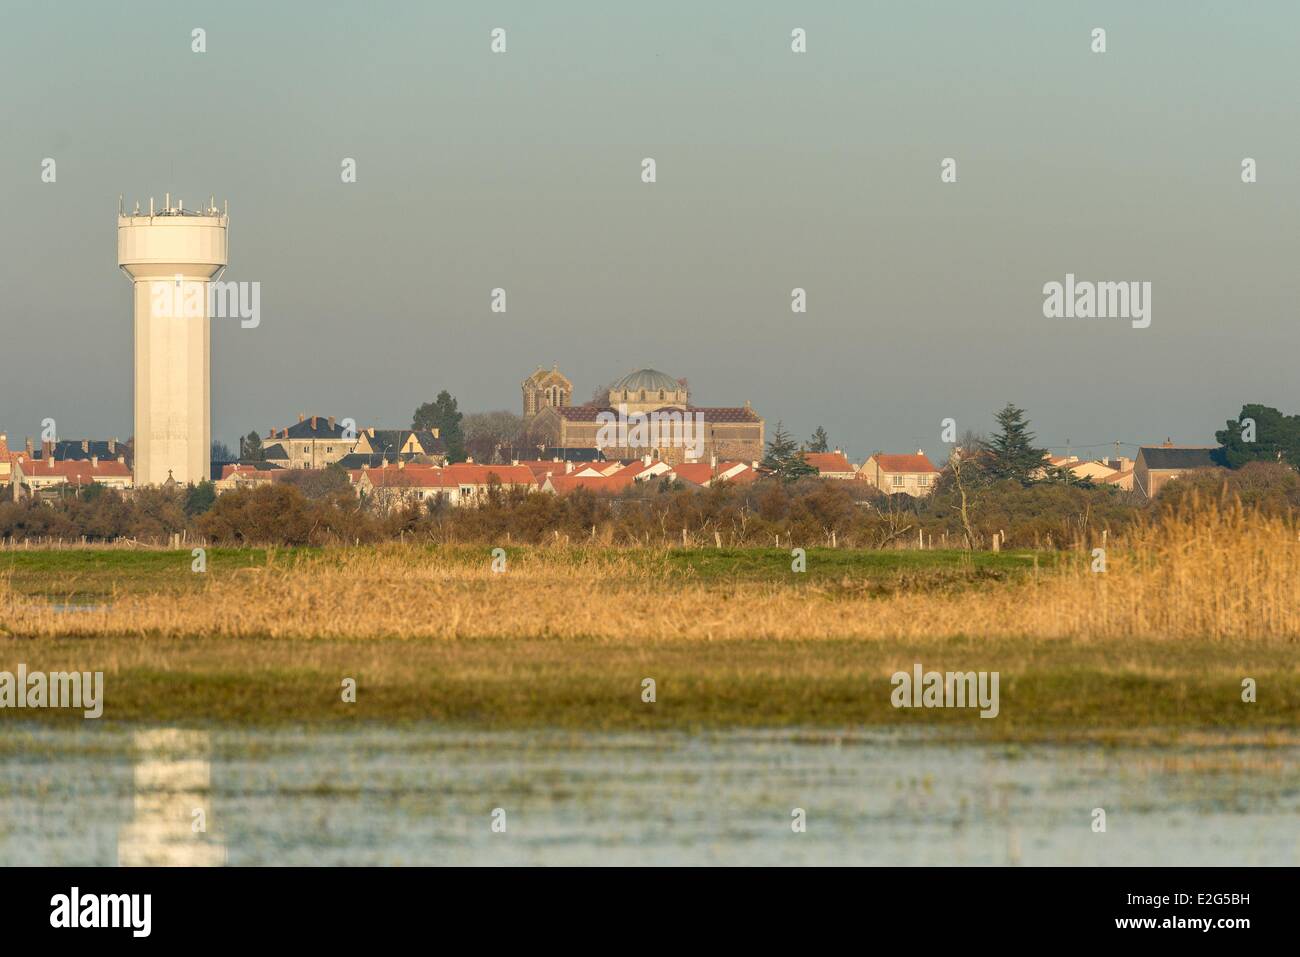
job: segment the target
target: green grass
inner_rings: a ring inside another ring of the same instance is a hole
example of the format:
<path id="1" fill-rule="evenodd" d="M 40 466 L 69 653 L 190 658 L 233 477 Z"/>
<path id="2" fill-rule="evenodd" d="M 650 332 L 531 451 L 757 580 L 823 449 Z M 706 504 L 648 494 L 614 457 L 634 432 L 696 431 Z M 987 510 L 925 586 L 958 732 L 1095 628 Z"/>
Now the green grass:
<path id="1" fill-rule="evenodd" d="M 1294 740 L 1300 707 L 1300 673 L 1291 647 L 1254 648 L 1245 642 L 1135 642 L 1120 649 L 1100 644 L 958 637 L 905 643 L 848 641 L 748 642 L 506 640 L 410 641 L 383 639 L 314 642 L 242 639 L 116 639 L 13 641 L 0 645 L 0 670 L 14 670 L 20 660 L 31 670 L 105 670 L 105 721 L 264 725 L 429 721 L 478 728 L 685 729 L 736 727 L 926 727 L 941 735 L 972 735 L 1000 741 L 1169 739 L 1190 732 L 1269 733 Z M 974 709 L 894 709 L 889 675 L 918 661 L 928 670 L 999 671 L 1001 715 L 981 720 Z M 4 710 L 0 720 L 79 722 L 80 716 L 58 711 Z M 1241 678 L 1257 680 L 1260 701 L 1248 705 L 1240 700 Z M 655 678 L 658 701 L 641 702 L 641 680 Z M 357 680 L 357 703 L 342 702 L 342 680 Z"/>
<path id="2" fill-rule="evenodd" d="M 191 571 L 192 555 L 190 550 L 133 550 L 117 549 L 12 550 L 0 552 L 0 580 L 7 580 L 17 594 L 59 602 L 93 603 L 109 600 L 116 594 L 186 594 L 201 590 L 205 578 Z M 206 573 L 217 576 L 234 573 L 240 569 L 265 565 L 268 560 L 268 549 L 208 548 Z M 271 561 L 288 562 L 315 553 L 312 549 L 271 549 Z"/>
<path id="3" fill-rule="evenodd" d="M 1031 573 L 1036 563 L 1044 569 L 1059 560 L 1057 554 L 1032 552 L 970 553 L 960 550 L 884 551 L 814 548 L 806 551 L 807 570 L 803 575 L 792 575 L 790 550 L 777 548 L 630 550 L 572 547 L 565 549 L 546 548 L 547 557 L 575 562 L 627 559 L 672 577 L 702 582 L 765 581 L 794 586 L 873 582 L 883 590 L 939 586 L 951 583 L 1004 581 Z M 0 580 L 7 579 L 16 593 L 58 602 L 92 603 L 110 600 L 116 594 L 160 593 L 182 595 L 201 591 L 207 579 L 191 572 L 191 550 L 74 549 L 0 551 Z M 306 561 L 328 561 L 344 552 L 309 548 L 214 548 L 207 548 L 207 576 L 218 577 L 251 567 Z M 422 550 L 470 566 L 483 564 L 492 551 L 484 545 L 429 546 Z M 505 548 L 512 563 L 534 550 L 530 545 Z"/>

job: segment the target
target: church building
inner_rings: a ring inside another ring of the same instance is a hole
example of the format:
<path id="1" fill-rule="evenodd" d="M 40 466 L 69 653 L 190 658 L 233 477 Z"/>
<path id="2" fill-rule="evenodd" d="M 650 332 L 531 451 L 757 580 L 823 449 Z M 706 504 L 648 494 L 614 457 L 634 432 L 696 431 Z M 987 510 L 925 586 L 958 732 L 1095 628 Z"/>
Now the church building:
<path id="1" fill-rule="evenodd" d="M 522 383 L 523 413 L 524 420 L 530 420 L 544 408 L 562 408 L 572 406 L 572 383 L 553 365 L 552 370 L 547 371 L 540 367 Z"/>
<path id="2" fill-rule="evenodd" d="M 698 407 L 690 404 L 686 383 L 654 369 L 638 369 L 611 385 L 606 405 L 571 406 L 568 401 L 543 404 L 530 419 L 528 429 L 530 442 L 558 448 L 599 448 L 607 459 L 640 458 L 646 454 L 673 465 L 690 460 L 710 461 L 715 455 L 719 461 L 759 461 L 764 455 L 764 422 L 746 402 L 743 407 Z M 639 414 L 664 420 L 664 426 L 650 432 L 650 442 L 642 445 L 634 429 L 618 432 L 609 425 L 622 414 L 635 420 Z M 611 443 L 607 437 L 616 433 L 622 437 Z M 680 441 L 684 429 L 687 441 Z"/>

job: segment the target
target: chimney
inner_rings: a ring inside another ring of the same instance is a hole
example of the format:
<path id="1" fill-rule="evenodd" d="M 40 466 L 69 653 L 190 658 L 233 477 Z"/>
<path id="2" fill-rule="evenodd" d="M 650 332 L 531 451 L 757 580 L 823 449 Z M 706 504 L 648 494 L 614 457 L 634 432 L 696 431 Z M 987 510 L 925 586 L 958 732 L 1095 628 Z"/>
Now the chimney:
<path id="1" fill-rule="evenodd" d="M 81 440 L 81 448 L 83 453 L 89 453 L 89 440 Z"/>
<path id="2" fill-rule="evenodd" d="M 313 415 L 310 422 L 310 426 L 313 432 L 317 429 L 317 422 L 318 416 Z"/>
<path id="3" fill-rule="evenodd" d="M 91 455 L 92 470 L 97 469 L 98 465 L 98 455 Z"/>
<path id="4" fill-rule="evenodd" d="M 110 454 L 116 454 L 116 439 L 115 437 L 108 440 L 108 449 L 110 452 Z"/>
<path id="5" fill-rule="evenodd" d="M 328 418 L 328 426 L 330 431 L 333 431 L 335 427 L 335 417 L 331 415 Z"/>
<path id="6" fill-rule="evenodd" d="M 397 464 L 399 469 L 404 469 L 406 463 L 404 459 L 399 459 Z"/>
<path id="7" fill-rule="evenodd" d="M 303 413 L 299 413 L 298 418 L 299 423 L 302 423 L 305 419 L 305 414 Z"/>
<path id="8" fill-rule="evenodd" d="M 834 454 L 843 454 L 841 448 L 837 447 L 834 450 Z"/>
<path id="9" fill-rule="evenodd" d="M 519 460 L 517 459 L 512 459 L 511 465 L 514 466 L 518 466 L 519 464 Z"/>
<path id="10" fill-rule="evenodd" d="M 571 473 L 573 469 L 573 463 L 570 461 L 565 461 L 565 474 Z"/>
<path id="11" fill-rule="evenodd" d="M 26 437 L 25 444 L 25 448 L 26 454 L 29 459 L 34 456 L 33 445 L 32 441 L 30 437 Z"/>
<path id="12" fill-rule="evenodd" d="M 717 458 L 716 454 L 712 454 L 710 460 L 710 464 L 711 470 L 716 471 L 717 467 Z"/>
<path id="13" fill-rule="evenodd" d="M 120 455 L 118 456 L 117 457 L 117 462 L 121 464 L 124 464 L 124 456 Z"/>
<path id="14" fill-rule="evenodd" d="M 371 426 L 368 430 L 369 437 L 372 438 L 375 436 L 375 427 Z"/>
<path id="15" fill-rule="evenodd" d="M 43 458 L 50 460 L 53 456 L 53 441 L 49 440 L 42 440 L 42 450 Z"/>
<path id="16" fill-rule="evenodd" d="M 1173 448 L 1173 444 L 1171 438 L 1167 437 L 1162 446 L 1164 448 Z"/>
<path id="17" fill-rule="evenodd" d="M 918 449 L 916 454 L 919 455 L 923 455 L 925 454 L 923 449 Z"/>
<path id="18" fill-rule="evenodd" d="M 649 467 L 651 463 L 651 455 L 647 452 L 643 457 L 642 461 L 644 466 Z"/>

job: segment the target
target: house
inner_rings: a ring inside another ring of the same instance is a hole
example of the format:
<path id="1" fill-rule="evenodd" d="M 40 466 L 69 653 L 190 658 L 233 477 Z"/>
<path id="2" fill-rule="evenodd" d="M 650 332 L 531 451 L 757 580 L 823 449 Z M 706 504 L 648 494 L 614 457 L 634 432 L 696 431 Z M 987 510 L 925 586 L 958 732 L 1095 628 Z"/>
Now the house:
<path id="1" fill-rule="evenodd" d="M 286 428 L 272 429 L 264 441 L 264 458 L 286 468 L 300 469 L 309 468 L 321 468 L 338 461 L 353 450 L 357 437 L 345 437 L 346 430 L 336 423 L 335 417 L 307 416 L 300 414 L 298 422 Z"/>
<path id="2" fill-rule="evenodd" d="M 819 477 L 828 479 L 847 480 L 855 479 L 857 475 L 856 469 L 847 459 L 842 450 L 837 448 L 832 452 L 821 453 L 813 452 L 804 453 L 804 461 L 815 469 Z"/>
<path id="3" fill-rule="evenodd" d="M 723 481 L 741 484 L 747 484 L 755 480 L 758 476 L 756 463 L 749 463 L 734 461 L 720 463 L 715 460 L 710 462 L 689 462 L 675 466 L 665 476 L 671 481 L 677 481 L 704 488 Z"/>
<path id="4" fill-rule="evenodd" d="M 1066 470 L 1079 479 L 1085 479 L 1097 484 L 1104 484 L 1119 471 L 1103 461 L 1094 461 L 1082 460 L 1077 456 L 1057 456 L 1047 455 L 1044 460 L 1052 467 Z M 1047 471 L 1038 472 L 1038 477 L 1045 477 Z"/>
<path id="5" fill-rule="evenodd" d="M 440 465 L 446 464 L 446 448 L 437 430 L 381 429 L 370 427 L 361 430 L 349 455 L 382 456 L 391 461 L 396 461 L 400 458 Z"/>
<path id="6" fill-rule="evenodd" d="M 658 460 L 654 460 L 651 456 L 647 455 L 640 459 L 624 463 L 620 461 L 620 474 L 630 475 L 637 481 L 649 481 L 664 476 L 673 469 L 668 463 Z"/>
<path id="7" fill-rule="evenodd" d="M 1215 454 L 1220 450 L 1216 447 L 1177 447 L 1168 439 L 1159 447 L 1140 447 L 1134 466 L 1134 487 L 1147 498 L 1154 498 L 1168 481 L 1193 470 L 1222 467 Z"/>
<path id="8" fill-rule="evenodd" d="M 584 489 L 597 494 L 617 494 L 631 487 L 637 481 L 633 475 L 616 473 L 612 475 L 590 474 L 567 474 L 549 475 L 542 481 L 541 490 L 553 494 L 564 495 L 579 489 Z"/>
<path id="9" fill-rule="evenodd" d="M 1110 476 L 1101 479 L 1099 484 L 1113 485 L 1123 491 L 1132 491 L 1134 487 L 1134 469 L 1131 467 L 1125 470 L 1113 472 Z"/>
<path id="10" fill-rule="evenodd" d="M 485 500 L 493 486 L 505 491 L 514 489 L 537 490 L 538 484 L 531 470 L 523 466 L 485 466 L 464 463 L 441 467 L 400 462 L 383 468 L 356 469 L 350 476 L 359 495 L 371 497 L 386 507 L 412 502 L 444 502 L 453 506 L 467 506 Z"/>
<path id="11" fill-rule="evenodd" d="M 284 443 L 280 442 L 275 442 L 264 446 L 262 452 L 263 461 L 271 464 L 277 468 L 290 468 L 289 454 Z"/>
<path id="12" fill-rule="evenodd" d="M 114 459 L 121 455 L 128 466 L 132 466 L 132 442 L 120 442 L 114 438 L 106 440 L 76 439 L 66 439 L 42 442 L 41 447 L 34 450 L 30 438 L 26 444 L 26 456 L 30 459 L 50 459 L 62 461 L 69 460 Z"/>
<path id="13" fill-rule="evenodd" d="M 10 483 L 12 474 L 12 467 L 9 449 L 7 443 L 7 435 L 0 432 L 0 484 L 7 485 Z"/>
<path id="14" fill-rule="evenodd" d="M 12 466 L 11 480 L 15 488 L 15 497 L 32 496 L 46 498 L 56 496 L 65 487 L 71 486 L 77 489 L 97 485 L 123 490 L 133 488 L 132 471 L 126 464 L 124 455 L 109 459 L 101 459 L 95 456 L 88 460 L 69 460 L 61 461 L 50 458 L 32 459 L 23 453 L 11 458 Z"/>
<path id="15" fill-rule="evenodd" d="M 213 480 L 214 490 L 219 494 L 237 489 L 254 487 L 272 483 L 276 473 L 284 473 L 284 469 L 277 465 L 264 461 L 242 461 L 222 465 L 220 475 Z"/>
<path id="16" fill-rule="evenodd" d="M 856 472 L 857 479 L 865 481 L 886 494 L 906 494 L 916 497 L 924 497 L 932 492 L 940 473 L 922 450 L 914 454 L 889 454 L 878 452 L 872 454 Z"/>
<path id="17" fill-rule="evenodd" d="M 403 460 L 394 465 L 377 468 L 363 468 L 351 471 L 349 476 L 357 495 L 373 501 L 382 511 L 437 499 L 447 486 L 440 467 L 429 465 L 407 465 Z"/>

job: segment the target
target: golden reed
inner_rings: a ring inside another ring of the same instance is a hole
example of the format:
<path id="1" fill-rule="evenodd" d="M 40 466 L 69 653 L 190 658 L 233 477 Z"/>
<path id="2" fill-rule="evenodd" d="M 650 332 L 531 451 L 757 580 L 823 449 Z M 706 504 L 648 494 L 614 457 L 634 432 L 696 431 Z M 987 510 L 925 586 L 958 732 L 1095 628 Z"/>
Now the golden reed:
<path id="1" fill-rule="evenodd" d="M 933 638 L 954 635 L 1109 641 L 1128 639 L 1230 639 L 1262 643 L 1288 642 L 1300 637 L 1300 539 L 1295 522 L 1220 503 L 1200 503 L 1133 530 L 1107 550 L 1104 572 L 1094 572 L 1094 555 L 1080 552 L 1050 569 L 1007 584 L 970 584 L 940 592 L 900 592 L 878 598 L 842 585 L 826 588 L 791 572 L 789 582 L 695 581 L 670 572 L 665 562 L 596 549 L 575 560 L 572 552 L 531 549 L 512 557 L 505 573 L 492 572 L 488 548 L 479 566 L 410 545 L 347 549 L 212 578 L 194 595 L 125 595 L 98 609 L 54 611 L 0 586 L 3 631 L 15 636 L 191 636 L 305 638 L 545 638 L 627 642 L 689 639 L 702 641 Z"/>

